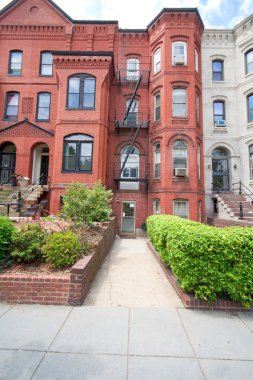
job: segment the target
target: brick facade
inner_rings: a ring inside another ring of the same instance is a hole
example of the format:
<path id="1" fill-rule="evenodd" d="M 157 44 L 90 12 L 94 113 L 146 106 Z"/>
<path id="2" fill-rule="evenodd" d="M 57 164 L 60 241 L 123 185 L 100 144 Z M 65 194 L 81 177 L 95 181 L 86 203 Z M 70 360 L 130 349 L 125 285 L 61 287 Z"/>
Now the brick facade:
<path id="1" fill-rule="evenodd" d="M 118 231 L 124 233 L 122 225 L 124 202 L 129 202 L 129 208 L 134 207 L 134 227 L 138 230 L 148 215 L 153 214 L 153 199 L 159 199 L 161 213 L 173 213 L 173 200 L 182 199 L 188 202 L 188 216 L 194 220 L 204 219 L 205 212 L 204 204 L 203 137 L 201 100 L 202 96 L 201 69 L 201 38 L 203 30 L 203 24 L 196 8 L 183 10 L 163 9 L 145 30 L 120 30 L 116 21 L 105 21 L 79 22 L 71 19 L 50 0 L 15 0 L 0 13 L 0 51 L 5 53 L 0 55 L 1 92 L 0 113 L 0 136 L 1 150 L 11 142 L 16 148 L 16 161 L 15 172 L 35 180 L 40 167 L 40 158 L 36 154 L 37 148 L 43 144 L 49 148 L 49 163 L 48 174 L 50 178 L 51 190 L 49 196 L 51 213 L 57 213 L 60 205 L 60 196 L 65 190 L 67 184 L 76 181 L 91 184 L 99 180 L 114 191 L 113 212 L 119 220 Z M 90 172 L 67 172 L 63 170 L 64 140 L 66 136 L 84 134 L 93 137 L 92 168 Z M 95 109 L 74 109 L 67 106 L 69 76 L 86 74 L 95 79 Z M 138 102 L 138 123 L 132 130 L 124 123 L 118 129 L 115 120 L 123 121 L 127 102 L 131 99 L 136 81 L 129 81 L 126 61 L 130 59 L 138 59 L 138 73 L 142 78 L 134 99 Z M 139 123 L 143 123 L 134 145 L 139 153 L 135 189 L 130 186 L 131 182 L 121 181 L 122 149 L 131 145 Z M 173 172 L 173 144 L 180 139 L 187 144 L 187 175 L 180 177 Z M 186 115 L 173 117 L 172 101 L 173 90 L 178 88 L 186 90 Z M 19 102 L 17 121 L 6 120 L 6 105 L 4 100 L 8 92 L 19 92 Z M 38 96 L 42 92 L 51 93 L 50 119 L 46 121 L 37 120 Z M 7 74 L 10 67 L 10 51 L 23 50 L 21 76 Z M 40 74 L 41 60 L 41 51 L 53 53 L 53 76 L 44 76 Z M 179 65 L 173 63 L 173 45 L 179 41 L 185 44 L 186 61 Z M 161 158 L 159 179 L 154 177 L 154 143 L 160 143 Z M 154 95 L 160 91 L 160 119 L 154 123 Z M 154 75 L 154 53 L 161 48 L 160 69 Z M 200 108 L 198 120 L 196 113 L 196 93 L 200 100 Z M 200 147 L 199 164 L 197 153 L 198 143 Z"/>

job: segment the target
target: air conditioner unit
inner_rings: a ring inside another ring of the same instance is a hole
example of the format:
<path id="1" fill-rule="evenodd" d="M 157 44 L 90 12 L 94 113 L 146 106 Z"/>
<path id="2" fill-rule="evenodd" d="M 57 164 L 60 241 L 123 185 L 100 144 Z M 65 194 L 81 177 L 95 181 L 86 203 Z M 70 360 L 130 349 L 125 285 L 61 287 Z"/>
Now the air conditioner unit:
<path id="1" fill-rule="evenodd" d="M 176 168 L 175 171 L 175 176 L 180 177 L 186 177 L 188 174 L 188 172 L 186 168 Z"/>
<path id="2" fill-rule="evenodd" d="M 216 127 L 226 127 L 226 121 L 224 120 L 218 120 L 215 124 Z"/>
<path id="3" fill-rule="evenodd" d="M 174 56 L 174 64 L 177 65 L 185 65 L 185 57 L 183 56 Z"/>

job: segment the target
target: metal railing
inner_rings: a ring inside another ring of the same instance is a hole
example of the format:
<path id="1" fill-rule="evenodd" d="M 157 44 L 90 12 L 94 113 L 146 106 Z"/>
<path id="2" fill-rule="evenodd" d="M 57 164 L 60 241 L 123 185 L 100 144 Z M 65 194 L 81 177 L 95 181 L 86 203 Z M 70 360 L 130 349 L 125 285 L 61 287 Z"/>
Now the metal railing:
<path id="1" fill-rule="evenodd" d="M 27 199 L 32 192 L 39 187 L 43 188 L 46 184 L 44 183 L 46 179 L 47 186 L 50 188 L 50 180 L 49 182 L 50 177 L 49 176 L 42 173 L 39 178 L 36 179 L 32 184 L 28 186 L 24 192 L 21 192 L 21 196 L 23 201 Z"/>
<path id="2" fill-rule="evenodd" d="M 222 196 L 226 202 L 231 204 L 235 207 L 234 208 L 239 210 L 239 220 L 240 220 L 244 219 L 244 215 L 243 206 L 242 202 L 239 202 L 234 199 L 231 198 L 231 194 L 225 194 L 227 193 L 223 192 L 223 188 L 220 184 L 216 182 L 215 184 L 215 188 L 212 188 L 212 191 L 218 192 L 216 193 L 219 194 L 222 190 L 222 194 Z M 239 194 L 241 194 L 240 192 Z M 213 186 L 213 183 L 212 184 Z"/>
<path id="3" fill-rule="evenodd" d="M 238 191 L 239 195 L 244 195 L 250 198 L 251 202 L 253 202 L 253 192 L 246 186 L 241 181 L 237 182 L 232 184 L 233 188 L 232 189 L 234 193 L 237 191 Z"/>
<path id="4" fill-rule="evenodd" d="M 19 177 L 23 177 L 17 174 L 13 174 L 0 183 L 0 191 L 3 191 L 6 187 L 7 189 L 10 185 L 12 186 L 16 185 L 17 179 Z"/>

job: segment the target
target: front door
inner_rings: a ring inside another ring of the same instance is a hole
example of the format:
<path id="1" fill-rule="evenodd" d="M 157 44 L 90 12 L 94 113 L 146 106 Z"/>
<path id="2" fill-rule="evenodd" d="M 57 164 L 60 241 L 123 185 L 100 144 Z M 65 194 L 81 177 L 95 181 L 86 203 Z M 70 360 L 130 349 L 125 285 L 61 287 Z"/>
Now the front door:
<path id="1" fill-rule="evenodd" d="M 229 189 L 229 159 L 226 152 L 222 149 L 216 149 L 213 153 L 212 165 L 213 171 L 213 190 L 218 191 L 228 191 Z"/>
<path id="2" fill-rule="evenodd" d="M 121 229 L 122 233 L 135 233 L 135 202 L 123 202 L 122 205 L 122 227 Z"/>
<path id="3" fill-rule="evenodd" d="M 46 185 L 48 182 L 48 174 L 49 160 L 49 156 L 47 155 L 42 155 L 41 157 L 41 161 L 40 180 L 40 184 Z"/>
<path id="4" fill-rule="evenodd" d="M 13 153 L 1 153 L 0 160 L 0 183 L 4 182 L 7 183 L 7 179 L 9 179 L 10 182 L 12 179 L 13 178 L 9 178 L 15 173 L 15 169 L 16 155 Z"/>

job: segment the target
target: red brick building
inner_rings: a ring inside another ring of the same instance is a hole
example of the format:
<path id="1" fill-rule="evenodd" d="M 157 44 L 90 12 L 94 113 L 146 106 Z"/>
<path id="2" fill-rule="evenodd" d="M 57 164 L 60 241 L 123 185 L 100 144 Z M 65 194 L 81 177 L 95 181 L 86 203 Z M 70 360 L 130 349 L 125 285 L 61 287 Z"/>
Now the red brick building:
<path id="1" fill-rule="evenodd" d="M 151 213 L 173 213 L 196 220 L 204 220 L 203 138 L 201 96 L 201 39 L 203 24 L 197 9 L 163 9 L 145 30 L 120 30 L 117 21 L 74 21 L 50 0 L 14 0 L 0 12 L 0 50 L 1 100 L 0 104 L 1 182 L 5 180 L 14 172 L 30 178 L 32 182 L 50 180 L 50 191 L 48 195 L 51 213 L 56 213 L 60 206 L 60 197 L 69 182 L 76 181 L 91 184 L 99 179 L 114 191 L 113 212 L 118 217 L 119 231 L 125 233 L 135 232 Z"/>

